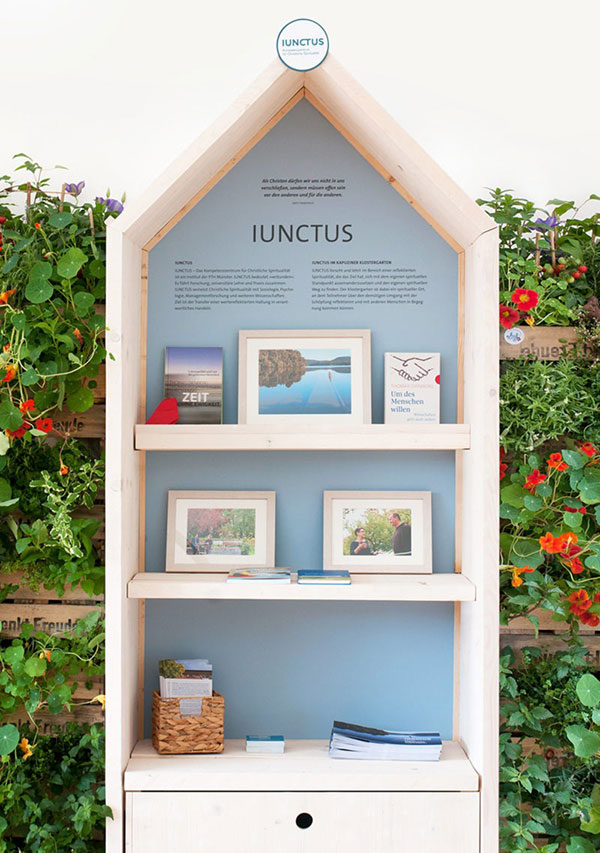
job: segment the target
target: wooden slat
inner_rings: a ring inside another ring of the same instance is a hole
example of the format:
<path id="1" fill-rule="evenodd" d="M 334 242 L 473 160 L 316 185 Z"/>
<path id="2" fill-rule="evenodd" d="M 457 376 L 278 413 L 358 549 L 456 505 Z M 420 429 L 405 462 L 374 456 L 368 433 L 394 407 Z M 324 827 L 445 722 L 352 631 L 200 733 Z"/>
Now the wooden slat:
<path id="1" fill-rule="evenodd" d="M 502 646 L 508 646 L 516 652 L 517 662 L 520 658 L 520 652 L 525 647 L 533 647 L 540 648 L 549 655 L 568 651 L 567 643 L 560 635 L 548 634 L 536 639 L 530 635 L 512 634 L 502 637 Z M 600 670 L 600 634 L 582 636 L 582 640 L 586 650 L 586 660 L 590 666 Z"/>
<path id="2" fill-rule="evenodd" d="M 18 573 L 12 573 L 10 574 L 0 574 L 0 585 L 10 584 L 13 585 L 18 585 L 18 590 L 6 597 L 8 601 L 28 599 L 41 602 L 60 601 L 83 601 L 87 600 L 99 602 L 103 600 L 104 596 L 100 594 L 90 598 L 80 586 L 66 585 L 63 594 L 59 596 L 56 590 L 52 589 L 47 589 L 41 585 L 36 590 L 27 585 L 26 576 Z"/>
<path id="3" fill-rule="evenodd" d="M 520 742 L 523 750 L 522 754 L 524 758 L 533 755 L 543 755 L 546 760 L 549 769 L 553 769 L 564 766 L 572 761 L 574 755 L 567 750 L 556 747 L 550 747 L 540 744 L 533 738 L 522 738 L 516 737 L 512 739 L 516 742 Z"/>
<path id="4" fill-rule="evenodd" d="M 98 609 L 96 605 L 59 604 L 26 604 L 15 602 L 0 604 L 0 636 L 14 638 L 20 635 L 23 623 L 28 622 L 32 624 L 36 630 L 56 635 L 60 635 L 72 629 L 76 620 Z"/>
<path id="5" fill-rule="evenodd" d="M 578 332 L 577 327 L 553 326 L 520 326 L 508 331 L 509 336 L 515 332 L 523 335 L 523 339 L 520 343 L 512 344 L 507 341 L 504 332 L 500 337 L 500 359 L 514 359 L 533 355 L 540 360 L 557 360 L 564 356 L 575 356 L 586 357 L 588 353 L 588 348 L 577 344 Z"/>
<path id="6" fill-rule="evenodd" d="M 545 632 L 552 632 L 556 634 L 562 634 L 568 631 L 570 625 L 565 621 L 554 621 L 552 611 L 539 608 L 531 612 L 539 619 L 539 625 L 540 637 L 543 638 Z M 500 631 L 502 635 L 517 634 L 530 634 L 535 637 L 536 630 L 534 626 L 527 617 L 519 617 L 511 620 L 506 626 L 501 626 Z M 581 624 L 579 627 L 579 634 L 589 634 L 600 633 L 600 626 L 592 627 Z"/>
<path id="7" fill-rule="evenodd" d="M 68 723 L 74 722 L 80 724 L 102 724 L 104 720 L 104 713 L 100 705 L 96 703 L 92 705 L 86 704 L 75 705 L 70 712 L 64 711 L 55 715 L 45 711 L 34 714 L 34 720 L 39 729 L 39 734 L 46 736 L 54 735 L 65 729 Z M 31 720 L 23 710 L 2 719 L 4 724 L 13 724 L 19 728 L 31 725 Z M 58 732 L 53 730 L 58 728 Z"/>
<path id="8" fill-rule="evenodd" d="M 55 431 L 62 435 L 68 435 L 77 438 L 104 438 L 105 434 L 105 405 L 96 404 L 92 408 L 85 412 L 80 414 L 70 412 L 66 407 L 62 410 L 53 418 Z"/>

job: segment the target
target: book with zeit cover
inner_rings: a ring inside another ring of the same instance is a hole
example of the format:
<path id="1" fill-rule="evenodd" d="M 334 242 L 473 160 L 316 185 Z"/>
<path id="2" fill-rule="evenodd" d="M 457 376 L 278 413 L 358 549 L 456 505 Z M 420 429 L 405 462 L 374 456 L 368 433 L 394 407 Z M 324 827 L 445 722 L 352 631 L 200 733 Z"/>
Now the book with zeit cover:
<path id="1" fill-rule="evenodd" d="M 223 349 L 218 347 L 165 347 L 164 398 L 176 398 L 180 423 L 195 424 L 222 424 L 223 353 Z"/>

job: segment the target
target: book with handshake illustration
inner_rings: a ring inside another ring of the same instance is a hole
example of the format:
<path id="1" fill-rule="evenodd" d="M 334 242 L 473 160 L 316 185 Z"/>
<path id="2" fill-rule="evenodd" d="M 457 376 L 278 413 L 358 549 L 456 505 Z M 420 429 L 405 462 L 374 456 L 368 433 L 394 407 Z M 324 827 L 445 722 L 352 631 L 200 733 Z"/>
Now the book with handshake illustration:
<path id="1" fill-rule="evenodd" d="M 441 757 L 442 741 L 439 732 L 409 732 L 391 731 L 361 726 L 344 722 L 334 721 L 329 744 L 329 757 L 336 758 L 423 761 L 437 761 Z"/>
<path id="2" fill-rule="evenodd" d="M 385 385 L 385 423 L 424 424 L 440 424 L 440 353 L 401 353 L 387 352 L 384 357 Z"/>

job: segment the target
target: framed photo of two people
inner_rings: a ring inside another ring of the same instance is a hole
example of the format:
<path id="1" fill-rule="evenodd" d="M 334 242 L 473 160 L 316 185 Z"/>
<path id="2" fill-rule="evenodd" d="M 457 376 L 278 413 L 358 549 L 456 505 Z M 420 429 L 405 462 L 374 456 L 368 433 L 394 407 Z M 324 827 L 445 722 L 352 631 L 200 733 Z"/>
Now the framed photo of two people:
<path id="1" fill-rule="evenodd" d="M 432 573 L 431 493 L 412 491 L 324 491 L 324 546 L 323 569 L 344 569 L 358 573 Z"/>

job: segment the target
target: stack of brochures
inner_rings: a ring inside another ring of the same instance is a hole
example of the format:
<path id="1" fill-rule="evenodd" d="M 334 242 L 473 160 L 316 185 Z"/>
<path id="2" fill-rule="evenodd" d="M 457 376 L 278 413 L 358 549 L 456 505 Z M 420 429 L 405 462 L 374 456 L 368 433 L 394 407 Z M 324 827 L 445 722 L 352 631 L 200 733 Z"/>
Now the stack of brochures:
<path id="1" fill-rule="evenodd" d="M 398 732 L 365 727 L 343 722 L 334 721 L 329 747 L 329 756 L 333 758 L 372 759 L 416 761 L 436 761 L 440 758 L 442 743 L 439 732 Z"/>
<path id="2" fill-rule="evenodd" d="M 285 738 L 281 735 L 273 735 L 269 736 L 246 736 L 246 751 L 250 753 L 283 753 L 285 748 Z"/>
<path id="3" fill-rule="evenodd" d="M 160 694 L 161 698 L 202 697 L 211 697 L 213 693 L 213 667 L 207 659 L 166 659 L 159 662 Z"/>
<path id="4" fill-rule="evenodd" d="M 277 583 L 282 584 L 291 582 L 291 573 L 289 569 L 237 569 L 229 572 L 227 583 L 260 583 Z"/>
<path id="5" fill-rule="evenodd" d="M 298 570 L 298 584 L 325 584 L 346 585 L 351 584 L 351 579 L 349 571 L 345 570 Z"/>

